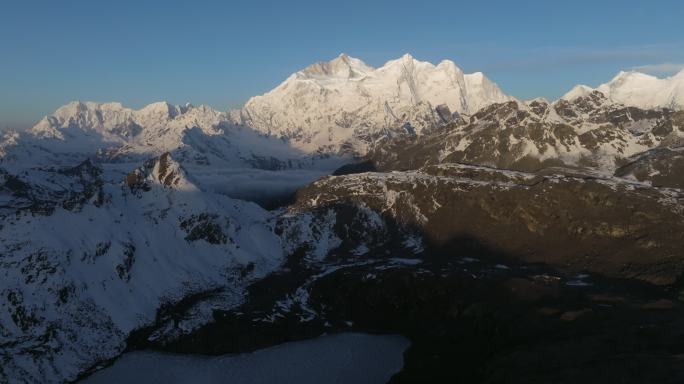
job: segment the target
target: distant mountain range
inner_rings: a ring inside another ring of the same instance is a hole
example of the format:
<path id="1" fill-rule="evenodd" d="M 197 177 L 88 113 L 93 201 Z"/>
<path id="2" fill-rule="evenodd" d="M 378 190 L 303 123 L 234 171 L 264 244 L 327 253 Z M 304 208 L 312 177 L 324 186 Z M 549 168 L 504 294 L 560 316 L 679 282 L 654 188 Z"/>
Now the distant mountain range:
<path id="1" fill-rule="evenodd" d="M 378 68 L 372 68 L 359 60 L 343 54 L 331 61 L 317 63 L 295 73 L 270 92 L 250 99 L 242 109 L 220 112 L 205 106 L 174 106 L 164 102 L 151 104 L 135 112 L 117 103 L 76 102 L 65 105 L 24 133 L 7 137 L 0 143 L 0 154 L 4 163 L 17 159 L 36 161 L 41 152 L 55 161 L 54 155 L 79 153 L 114 161 L 181 150 L 180 161 L 198 164 L 216 163 L 222 167 L 248 167 L 272 169 L 311 167 L 312 159 L 331 156 L 346 158 L 367 154 L 380 139 L 406 134 L 418 135 L 445 124 L 460 115 L 472 115 L 488 105 L 514 100 L 481 73 L 466 74 L 451 61 L 445 60 L 437 65 L 419 61 L 407 54 Z M 609 82 L 594 89 L 583 85 L 575 87 L 560 99 L 571 101 L 598 91 L 604 95 L 607 103 L 649 109 L 666 108 L 679 111 L 684 105 L 684 70 L 677 75 L 663 79 L 636 72 L 622 72 Z M 321 165 L 328 169 L 340 163 Z M 12 147 L 25 143 L 13 153 Z"/>
<path id="2" fill-rule="evenodd" d="M 59 156 L 86 155 L 106 161 L 123 161 L 173 151 L 182 153 L 174 156 L 185 164 L 215 165 L 221 167 L 244 167 L 265 169 L 318 168 L 330 169 L 353 157 L 366 155 L 380 139 L 404 135 L 419 135 L 446 124 L 461 115 L 469 116 L 490 105 L 514 100 L 481 73 L 466 74 L 451 61 L 446 60 L 436 65 L 419 61 L 407 54 L 378 68 L 372 68 L 359 60 L 343 54 L 331 61 L 317 63 L 295 73 L 270 92 L 250 99 L 242 109 L 220 112 L 205 106 L 174 106 L 164 102 L 151 104 L 136 111 L 115 103 L 76 102 L 65 105 L 25 132 L 6 134 L 0 145 L 2 163 L 37 161 L 43 156 L 57 162 Z M 597 90 L 605 97 L 603 104 L 619 104 L 645 109 L 666 108 L 679 111 L 684 105 L 684 71 L 672 77 L 663 79 L 635 72 L 622 72 L 609 82 L 594 89 L 580 84 L 560 99 L 572 102 Z M 343 159 L 337 162 L 320 160 L 332 157 Z"/>

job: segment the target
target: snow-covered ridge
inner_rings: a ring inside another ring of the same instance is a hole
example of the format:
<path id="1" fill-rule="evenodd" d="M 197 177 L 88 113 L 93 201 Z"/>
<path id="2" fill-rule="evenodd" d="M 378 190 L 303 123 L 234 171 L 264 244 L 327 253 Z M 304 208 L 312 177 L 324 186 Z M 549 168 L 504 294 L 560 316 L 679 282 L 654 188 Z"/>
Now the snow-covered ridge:
<path id="1" fill-rule="evenodd" d="M 152 144 L 165 150 L 173 149 L 184 131 L 194 127 L 200 128 L 203 133 L 211 135 L 221 133 L 221 123 L 227 120 L 226 114 L 205 106 L 195 107 L 189 104 L 177 106 L 164 102 L 153 103 L 138 110 L 127 108 L 118 103 L 100 103 L 75 101 L 60 107 L 51 115 L 45 117 L 37 124 L 26 132 L 37 138 L 50 138 L 62 140 L 75 139 L 81 134 L 100 135 L 102 140 L 114 144 Z"/>
<path id="2" fill-rule="evenodd" d="M 106 181 L 102 177 L 105 171 L 89 162 L 70 169 L 34 169 L 13 175 L 0 169 L 0 200 L 3 204 L 0 215 L 3 224 L 0 229 L 0 346 L 0 382 L 16 383 L 33 382 L 55 383 L 74 380 L 92 365 L 116 356 L 126 347 L 125 340 L 133 329 L 157 321 L 157 310 L 163 305 L 176 302 L 196 292 L 216 291 L 215 302 L 208 307 L 198 304 L 178 329 L 190 330 L 211 319 L 211 306 L 230 308 L 241 301 L 249 281 L 262 277 L 279 266 L 284 256 L 280 239 L 272 231 L 272 215 L 253 204 L 231 199 L 223 195 L 201 191 L 169 154 L 149 160 L 123 180 Z"/>
<path id="3" fill-rule="evenodd" d="M 166 102 L 154 103 L 137 110 L 114 103 L 72 102 L 60 108 L 28 130 L 21 132 L 10 131 L 0 135 L 0 166 L 17 172 L 23 168 L 58 166 L 74 166 L 88 159 L 99 164 L 106 164 L 106 180 L 121 177 L 146 159 L 169 153 L 187 170 L 202 189 L 216 191 L 240 198 L 289 193 L 310 181 L 337 168 L 347 160 L 298 150 L 282 139 L 264 134 L 246 126 L 234 123 L 227 112 L 220 112 L 206 106 L 172 105 Z M 260 187 L 255 194 L 255 185 Z"/>
<path id="4" fill-rule="evenodd" d="M 610 81 L 594 88 L 584 85 L 579 85 L 575 87 L 561 98 L 570 101 L 589 94 L 595 90 L 600 91 L 612 102 L 646 109 L 657 108 L 684 109 L 684 69 L 675 75 L 665 78 L 660 78 L 650 75 L 634 71 L 621 71 Z"/>
<path id="5" fill-rule="evenodd" d="M 73 166 L 88 158 L 98 158 L 104 161 L 138 161 L 167 152 L 192 147 L 188 142 L 190 136 L 200 136 L 209 141 L 217 141 L 226 136 L 232 127 L 226 124 L 226 113 L 216 111 L 206 106 L 175 106 L 165 102 L 154 103 L 137 110 L 125 107 L 118 103 L 100 103 L 75 101 L 58 108 L 54 113 L 41 119 L 36 125 L 23 132 L 17 132 L 0 139 L 0 162 L 5 164 L 28 165 L 60 164 Z"/>
<path id="6" fill-rule="evenodd" d="M 307 152 L 324 151 L 328 152 L 345 151 L 363 155 L 373 144 L 373 138 L 388 132 L 419 133 L 442 123 L 435 110 L 440 104 L 448 107 L 449 113 L 454 112 L 470 114 L 489 104 L 513 100 L 481 73 L 466 74 L 451 61 L 445 60 L 437 65 L 418 60 L 407 54 L 398 59 L 389 61 L 381 67 L 374 68 L 356 59 L 343 54 L 331 61 L 317 63 L 295 73 L 270 92 L 250 99 L 242 110 L 233 112 L 234 119 L 259 131 L 287 138 L 297 148 Z"/>
<path id="7" fill-rule="evenodd" d="M 0 137 L 0 161 L 7 164 L 64 162 L 74 165 L 89 157 L 108 162 L 132 161 L 137 162 L 167 152 L 175 152 L 175 157 L 185 164 L 218 166 L 224 168 L 275 168 L 300 167 L 300 162 L 311 164 L 311 156 L 296 150 L 278 138 L 268 136 L 247 127 L 233 123 L 228 112 L 221 112 L 207 106 L 173 105 L 166 102 L 157 102 L 137 110 L 125 107 L 119 103 L 100 103 L 75 101 L 61 107 L 24 132 L 9 132 Z"/>

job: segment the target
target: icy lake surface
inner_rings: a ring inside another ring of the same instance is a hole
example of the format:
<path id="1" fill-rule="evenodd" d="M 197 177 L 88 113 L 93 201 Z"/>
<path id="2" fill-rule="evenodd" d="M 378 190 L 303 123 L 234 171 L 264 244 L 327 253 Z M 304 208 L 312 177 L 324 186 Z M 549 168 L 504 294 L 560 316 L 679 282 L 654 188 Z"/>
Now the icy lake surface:
<path id="1" fill-rule="evenodd" d="M 403 367 L 403 352 L 409 347 L 409 341 L 402 336 L 374 335 L 351 333 L 323 336 L 316 339 L 287 343 L 249 353 L 214 357 L 147 352 L 136 352 L 126 353 L 111 366 L 97 372 L 81 382 L 86 384 L 119 383 L 165 383 L 220 383 L 224 384 L 291 383 L 305 384 L 312 383 L 352 383 L 359 384 L 384 383 Z"/>

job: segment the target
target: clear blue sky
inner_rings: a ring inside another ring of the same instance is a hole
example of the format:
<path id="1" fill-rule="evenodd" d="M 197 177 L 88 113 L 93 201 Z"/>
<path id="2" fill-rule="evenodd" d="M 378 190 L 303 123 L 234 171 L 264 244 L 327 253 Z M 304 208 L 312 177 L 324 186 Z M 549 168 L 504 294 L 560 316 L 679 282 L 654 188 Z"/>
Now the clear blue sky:
<path id="1" fill-rule="evenodd" d="M 70 100 L 119 101 L 134 108 L 159 100 L 181 103 L 208 104 L 221 110 L 241 105 L 249 97 L 271 89 L 295 71 L 315 61 L 331 59 L 343 51 L 376 66 L 410 51 L 418 59 L 435 62 L 451 58 L 467 72 L 482 70 L 508 93 L 521 98 L 543 96 L 553 100 L 578 82 L 595 85 L 608 80 L 619 70 L 645 66 L 650 71 L 670 72 L 684 63 L 684 0 L 644 1 L 621 0 L 525 1 L 339 1 L 158 1 L 4 0 L 0 10 L 0 127 L 25 127 Z"/>

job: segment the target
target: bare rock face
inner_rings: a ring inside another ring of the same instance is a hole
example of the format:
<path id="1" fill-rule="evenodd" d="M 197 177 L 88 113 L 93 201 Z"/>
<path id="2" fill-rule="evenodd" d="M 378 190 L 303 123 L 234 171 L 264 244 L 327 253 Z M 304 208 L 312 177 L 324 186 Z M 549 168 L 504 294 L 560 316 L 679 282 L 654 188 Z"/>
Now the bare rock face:
<path id="1" fill-rule="evenodd" d="M 674 283 L 684 271 L 682 264 L 684 241 L 679 234 L 684 228 L 683 194 L 681 190 L 656 188 L 615 178 L 598 178 L 560 170 L 532 173 L 515 172 L 453 164 L 442 164 L 423 168 L 415 172 L 369 173 L 324 178 L 299 191 L 296 207 L 300 210 L 345 202 L 361 204 L 423 234 L 427 241 L 449 247 L 450 242 L 463 237 L 473 237 L 516 260 L 544 264 L 575 271 L 585 270 L 613 277 L 634 278 L 658 284 Z"/>
<path id="2" fill-rule="evenodd" d="M 145 161 L 142 166 L 127 174 L 124 180 L 125 185 L 133 192 L 140 191 L 149 191 L 151 183 L 155 183 L 170 188 L 179 187 L 183 183 L 188 183 L 185 180 L 187 176 L 181 165 L 173 160 L 170 153 L 166 152 L 159 156 Z"/>
<path id="3" fill-rule="evenodd" d="M 684 188 L 684 152 L 681 147 L 676 149 L 663 148 L 651 151 L 635 156 L 633 161 L 616 170 L 615 175 L 640 181 L 649 183 L 654 186 L 659 187 Z"/>
<path id="4" fill-rule="evenodd" d="M 198 215 L 192 215 L 188 218 L 181 221 L 179 226 L 188 234 L 185 238 L 188 242 L 203 240 L 211 244 L 225 244 L 229 241 L 233 244 L 233 240 L 224 233 L 218 215 L 214 214 L 210 214 L 205 212 Z M 231 225 L 230 224 L 227 219 L 225 219 L 227 226 Z"/>

